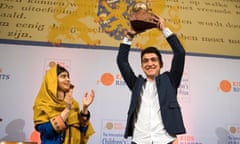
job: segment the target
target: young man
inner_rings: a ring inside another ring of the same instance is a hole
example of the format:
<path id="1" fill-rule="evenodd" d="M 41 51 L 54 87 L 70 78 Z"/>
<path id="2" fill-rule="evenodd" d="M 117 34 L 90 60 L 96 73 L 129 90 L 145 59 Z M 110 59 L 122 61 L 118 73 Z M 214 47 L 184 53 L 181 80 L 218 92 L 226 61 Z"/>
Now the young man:
<path id="1" fill-rule="evenodd" d="M 128 57 L 131 45 L 132 38 L 136 35 L 136 32 L 131 29 L 128 35 L 124 39 L 120 46 L 117 58 L 117 63 L 120 71 L 127 85 L 132 92 L 130 105 L 128 113 L 127 122 L 124 137 L 132 137 L 132 144 L 172 144 L 175 139 L 177 134 L 181 134 L 185 133 L 185 129 L 179 104 L 177 100 L 177 90 L 180 84 L 184 68 L 185 55 L 185 51 L 175 34 L 170 31 L 170 29 L 166 28 L 163 18 L 159 17 L 157 21 L 159 30 L 164 34 L 173 51 L 173 57 L 170 71 L 160 74 L 160 69 L 162 68 L 163 64 L 160 52 L 154 47 L 148 47 L 141 52 L 141 67 L 147 78 L 144 78 L 140 75 L 136 76 L 131 67 L 128 60 Z"/>

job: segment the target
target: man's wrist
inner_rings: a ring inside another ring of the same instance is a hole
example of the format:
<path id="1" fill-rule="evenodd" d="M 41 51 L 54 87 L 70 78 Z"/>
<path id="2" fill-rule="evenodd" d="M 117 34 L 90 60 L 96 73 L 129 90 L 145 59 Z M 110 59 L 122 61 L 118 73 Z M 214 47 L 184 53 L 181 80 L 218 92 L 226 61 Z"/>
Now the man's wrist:
<path id="1" fill-rule="evenodd" d="M 166 38 L 172 35 L 174 33 L 168 28 L 164 28 L 162 31 L 163 34 L 165 38 Z"/>
<path id="2" fill-rule="evenodd" d="M 131 45 L 132 41 L 132 39 L 127 37 L 124 37 L 122 44 L 123 43 L 129 45 Z"/>

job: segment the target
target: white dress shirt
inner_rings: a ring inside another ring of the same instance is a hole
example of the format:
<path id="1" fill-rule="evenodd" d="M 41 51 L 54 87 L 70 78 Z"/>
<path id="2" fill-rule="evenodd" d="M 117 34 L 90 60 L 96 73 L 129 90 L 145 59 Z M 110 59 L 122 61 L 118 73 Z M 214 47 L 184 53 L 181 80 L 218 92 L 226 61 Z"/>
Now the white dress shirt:
<path id="1" fill-rule="evenodd" d="M 155 81 L 147 81 L 145 87 L 143 87 L 143 90 L 141 98 L 141 102 L 138 114 L 137 119 L 133 133 L 133 137 L 132 141 L 133 141 L 138 144 L 166 144 L 174 140 L 176 138 L 169 135 L 164 128 L 160 112 L 160 108 L 156 86 Z"/>

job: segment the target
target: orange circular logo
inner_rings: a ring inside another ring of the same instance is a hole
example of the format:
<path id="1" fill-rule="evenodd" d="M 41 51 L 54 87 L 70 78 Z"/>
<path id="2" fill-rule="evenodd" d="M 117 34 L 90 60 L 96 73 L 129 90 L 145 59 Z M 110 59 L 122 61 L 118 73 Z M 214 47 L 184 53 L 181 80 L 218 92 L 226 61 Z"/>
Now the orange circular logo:
<path id="1" fill-rule="evenodd" d="M 101 77 L 101 81 L 103 85 L 108 86 L 113 84 L 114 80 L 114 76 L 110 73 L 104 73 Z"/>
<path id="2" fill-rule="evenodd" d="M 227 80 L 222 80 L 220 83 L 220 89 L 224 92 L 229 92 L 230 91 L 232 87 L 231 83 Z"/>

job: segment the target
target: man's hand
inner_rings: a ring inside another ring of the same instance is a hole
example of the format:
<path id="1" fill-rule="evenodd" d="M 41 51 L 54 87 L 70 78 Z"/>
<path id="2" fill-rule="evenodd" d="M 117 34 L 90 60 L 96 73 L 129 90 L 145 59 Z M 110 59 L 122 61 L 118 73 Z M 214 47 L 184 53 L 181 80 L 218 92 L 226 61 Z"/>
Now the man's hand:
<path id="1" fill-rule="evenodd" d="M 129 39 L 133 39 L 136 34 L 137 34 L 134 30 L 130 29 L 130 31 L 129 29 L 126 35 L 127 38 Z"/>
<path id="2" fill-rule="evenodd" d="M 161 31 L 164 29 L 165 29 L 165 21 L 162 17 L 158 16 L 159 17 L 154 20 L 158 21 L 157 26 Z"/>

